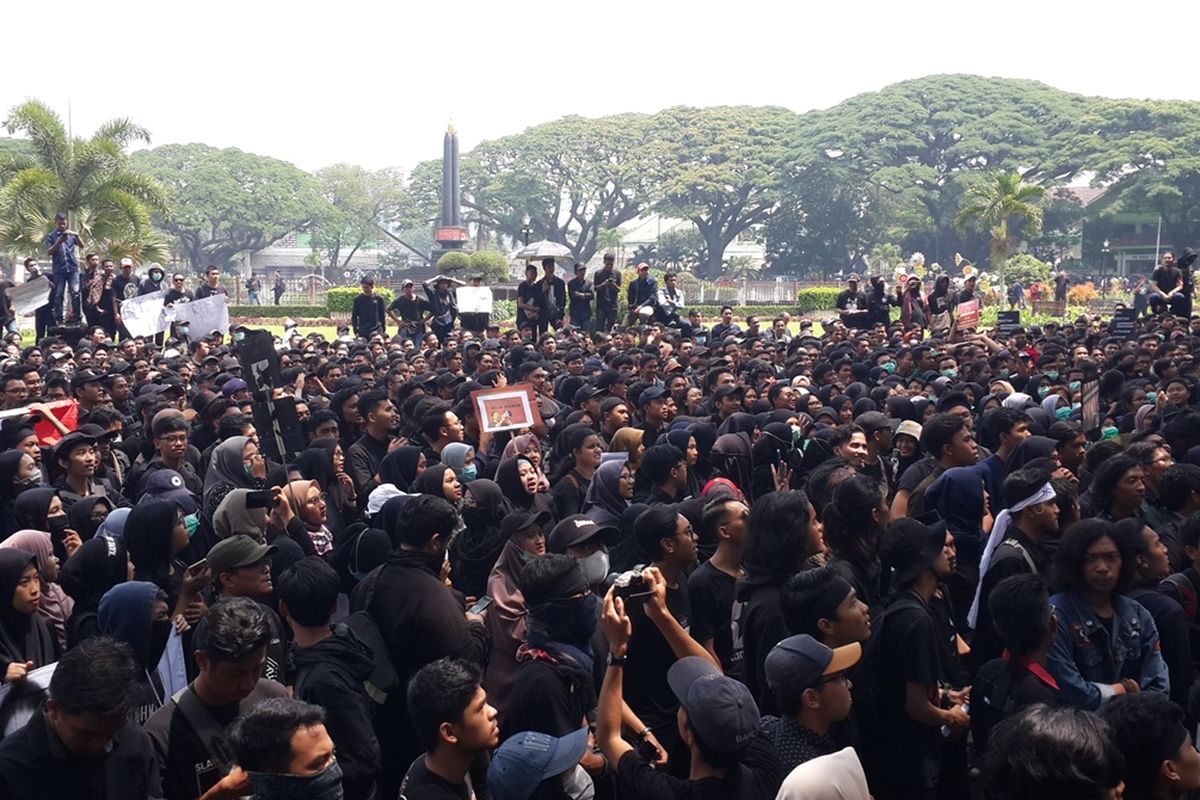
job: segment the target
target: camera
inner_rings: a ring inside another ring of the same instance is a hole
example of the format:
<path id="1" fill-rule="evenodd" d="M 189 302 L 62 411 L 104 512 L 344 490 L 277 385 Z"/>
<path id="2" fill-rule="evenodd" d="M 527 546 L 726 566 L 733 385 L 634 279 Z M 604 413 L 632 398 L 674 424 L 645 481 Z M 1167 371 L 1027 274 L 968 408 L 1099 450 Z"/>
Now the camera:
<path id="1" fill-rule="evenodd" d="M 653 595 L 648 585 L 643 574 L 646 565 L 637 565 L 632 569 L 617 575 L 612 584 L 615 596 L 620 597 L 626 601 L 637 599 L 645 599 Z"/>

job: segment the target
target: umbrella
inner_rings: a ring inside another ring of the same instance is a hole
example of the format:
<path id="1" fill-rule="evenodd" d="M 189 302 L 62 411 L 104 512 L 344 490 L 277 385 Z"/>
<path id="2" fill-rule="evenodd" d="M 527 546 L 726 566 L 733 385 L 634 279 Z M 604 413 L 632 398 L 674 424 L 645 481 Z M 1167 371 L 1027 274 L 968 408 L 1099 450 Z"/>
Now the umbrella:
<path id="1" fill-rule="evenodd" d="M 570 249 L 565 245 L 547 240 L 542 240 L 529 244 L 518 250 L 515 256 L 517 259 L 530 261 L 548 258 L 553 258 L 557 260 L 572 261 L 574 257 Z"/>

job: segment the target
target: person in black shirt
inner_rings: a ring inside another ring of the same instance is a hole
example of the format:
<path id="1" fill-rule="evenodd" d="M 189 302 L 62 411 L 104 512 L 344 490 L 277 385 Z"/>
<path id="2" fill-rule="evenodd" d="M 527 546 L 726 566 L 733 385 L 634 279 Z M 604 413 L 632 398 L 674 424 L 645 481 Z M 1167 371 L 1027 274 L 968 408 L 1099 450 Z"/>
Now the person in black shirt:
<path id="1" fill-rule="evenodd" d="M 618 796 L 651 800 L 690 798 L 709 800 L 770 800 L 775 797 L 784 775 L 774 748 L 766 737 L 759 735 L 761 722 L 757 706 L 744 685 L 722 674 L 708 653 L 684 629 L 668 610 L 666 582 L 656 568 L 643 571 L 651 596 L 644 601 L 632 600 L 628 606 L 614 587 L 606 594 L 601 622 L 611 650 L 599 701 L 595 739 L 600 749 L 616 771 Z M 689 769 L 686 779 L 655 768 L 621 736 L 621 707 L 626 679 L 637 680 L 636 668 L 629 660 L 636 646 L 631 640 L 635 624 L 627 613 L 633 603 L 641 603 L 646 620 L 652 620 L 679 659 L 668 669 L 664 679 L 679 710 L 672 718 L 675 736 L 687 746 Z"/>
<path id="2" fill-rule="evenodd" d="M 555 258 L 545 258 L 542 262 L 544 276 L 540 282 L 546 301 L 545 307 L 547 322 L 556 328 L 560 326 L 563 318 L 567 311 L 567 302 L 566 283 L 555 274 L 556 267 Z"/>
<path id="3" fill-rule="evenodd" d="M 49 698 L 24 727 L 0 742 L 0 798 L 79 798 L 102 797 L 112 800 L 131 800 L 162 796 L 159 767 L 150 738 L 138 725 L 128 719 L 138 669 L 129 647 L 108 637 L 97 637 L 78 644 L 59 660 L 49 684 Z"/>
<path id="4" fill-rule="evenodd" d="M 120 265 L 120 273 L 114 280 L 112 286 L 116 311 L 116 318 L 121 341 L 130 338 L 121 321 L 120 312 L 121 301 L 137 296 L 139 284 L 138 279 L 134 271 L 134 265 L 131 258 L 121 258 Z"/>
<path id="5" fill-rule="evenodd" d="M 525 270 L 525 280 L 517 287 L 517 325 L 519 329 L 527 323 L 533 326 L 533 335 L 535 340 L 547 331 L 549 323 L 547 308 L 548 304 L 543 283 L 537 280 L 537 268 L 530 263 Z"/>
<path id="6" fill-rule="evenodd" d="M 621 281 L 621 273 L 614 269 L 615 256 L 610 253 L 606 253 L 603 258 L 603 267 L 593 275 L 593 283 L 596 300 L 596 332 L 609 332 L 617 319 Z"/>
<path id="7" fill-rule="evenodd" d="M 427 300 L 429 304 L 431 332 L 438 337 L 439 342 L 444 344 L 453 328 L 458 314 L 456 295 L 451 288 L 452 279 L 442 275 L 437 275 L 432 281 L 432 287 L 426 281 L 424 288 Z"/>
<path id="8" fill-rule="evenodd" d="M 286 284 L 279 270 L 274 270 L 274 277 L 273 291 L 274 299 L 274 305 L 280 305 L 281 299 L 286 290 Z"/>
<path id="9" fill-rule="evenodd" d="M 574 271 L 575 277 L 566 284 L 570 300 L 570 325 L 586 330 L 590 329 L 592 321 L 592 301 L 595 295 L 592 283 L 586 279 L 586 265 L 581 262 L 575 264 Z"/>
<path id="10" fill-rule="evenodd" d="M 955 304 L 956 306 L 970 301 L 976 299 L 975 290 L 977 280 L 975 276 L 971 275 L 964 279 L 962 290 L 957 293 L 955 297 Z"/>
<path id="11" fill-rule="evenodd" d="M 1176 306 L 1181 305 L 1183 286 L 1183 274 L 1174 264 L 1174 255 L 1172 251 L 1167 251 L 1162 256 L 1161 263 L 1154 268 L 1150 278 L 1155 288 L 1148 294 L 1148 300 L 1151 311 L 1155 314 L 1163 313 L 1169 310 L 1173 313 L 1177 313 Z"/>
<path id="12" fill-rule="evenodd" d="M 1036 703 L 1060 705 L 1058 684 L 1046 669 L 1046 656 L 1055 639 L 1058 623 L 1052 612 L 1045 582 L 1035 573 L 1011 575 L 999 582 L 988 597 L 989 614 L 1004 648 L 1004 655 L 987 661 L 978 670 L 972 692 L 971 726 L 976 752 L 982 755 L 987 752 L 992 729 L 1002 721 L 1024 707 Z"/>
<path id="13" fill-rule="evenodd" d="M 415 296 L 414 283 L 410 278 L 403 281 L 401 294 L 396 297 L 388 308 L 388 314 L 398 325 L 400 334 L 403 338 L 418 342 L 423 338 L 427 321 L 431 313 L 428 300 Z"/>
<path id="14" fill-rule="evenodd" d="M 627 324 L 635 324 L 639 317 L 639 311 L 643 308 L 649 308 L 653 311 L 657 311 L 657 293 L 658 289 L 657 280 L 649 273 L 649 265 L 645 263 L 638 263 L 637 268 L 637 278 L 630 283 L 627 288 Z M 650 321 L 646 317 L 645 322 Z"/>
<path id="15" fill-rule="evenodd" d="M 199 300 L 218 295 L 223 295 L 228 301 L 228 290 L 219 284 L 220 270 L 217 266 L 210 266 L 206 269 L 206 281 L 199 286 L 195 293 L 195 299 Z"/>
<path id="16" fill-rule="evenodd" d="M 836 308 L 842 321 L 848 329 L 862 329 L 870 325 L 870 316 L 866 295 L 859 291 L 859 278 L 858 274 L 851 274 L 847 280 L 847 288 L 837 295 Z"/>
<path id="17" fill-rule="evenodd" d="M 361 294 L 355 297 L 352 307 L 351 320 L 351 326 L 356 336 L 367 339 L 375 332 L 386 334 L 386 319 L 384 305 L 382 298 L 374 295 L 374 278 L 368 274 L 361 279 Z"/>
<path id="18" fill-rule="evenodd" d="M 732 608 L 735 596 L 736 581 L 745 575 L 741 565 L 741 551 L 749 532 L 749 507 L 733 497 L 721 497 L 705 506 L 700 533 L 701 549 L 704 542 L 716 542 L 716 549 L 711 558 L 700 565 L 688 578 L 688 593 L 691 625 L 690 633 L 722 666 L 726 674 L 736 678 L 740 673 L 740 664 L 734 661 L 732 630 Z"/>
<path id="19" fill-rule="evenodd" d="M 500 732 L 496 709 L 491 706 L 481 683 L 481 673 L 477 666 L 461 659 L 444 657 L 424 666 L 413 675 L 407 687 L 409 717 L 425 751 L 409 767 L 400 787 L 400 797 L 406 800 L 471 800 L 474 793 L 468 778 L 473 762 L 500 744 Z"/>

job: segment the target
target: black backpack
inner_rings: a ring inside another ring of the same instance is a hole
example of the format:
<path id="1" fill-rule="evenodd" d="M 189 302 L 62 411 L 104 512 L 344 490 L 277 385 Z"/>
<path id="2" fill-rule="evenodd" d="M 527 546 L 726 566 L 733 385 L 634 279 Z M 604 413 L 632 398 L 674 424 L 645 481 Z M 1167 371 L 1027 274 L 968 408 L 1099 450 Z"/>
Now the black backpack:
<path id="1" fill-rule="evenodd" d="M 373 653 L 375 666 L 371 676 L 364 683 L 364 691 L 374 704 L 373 712 L 378 712 L 393 693 L 406 691 L 406 687 L 402 684 L 392 659 L 386 642 L 373 615 L 370 610 L 375 588 L 381 571 L 385 567 L 381 567 L 364 578 L 366 584 L 361 610 L 350 613 L 342 623 Z"/>

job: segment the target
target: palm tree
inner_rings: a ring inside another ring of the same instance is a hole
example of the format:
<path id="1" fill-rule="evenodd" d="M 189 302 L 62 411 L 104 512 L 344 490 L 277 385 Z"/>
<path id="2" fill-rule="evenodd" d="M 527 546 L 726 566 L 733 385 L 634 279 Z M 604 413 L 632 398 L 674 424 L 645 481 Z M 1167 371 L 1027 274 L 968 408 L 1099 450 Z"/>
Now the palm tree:
<path id="1" fill-rule="evenodd" d="M 152 226 L 150 214 L 167 212 L 164 189 L 151 177 L 128 170 L 127 146 L 136 141 L 149 142 L 149 131 L 124 118 L 107 121 L 88 139 L 70 136 L 57 114 L 41 101 L 28 101 L 13 108 L 5 125 L 9 133 L 24 132 L 31 146 L 28 152 L 16 152 L 0 158 L 0 246 L 18 253 L 44 255 L 46 237 L 58 212 L 67 212 L 73 229 L 80 231 L 91 250 L 114 257 L 129 256 L 141 262 L 169 260 L 170 248 L 166 241 Z"/>
<path id="2" fill-rule="evenodd" d="M 755 279 L 761 276 L 762 269 L 761 265 L 755 265 L 753 259 L 748 256 L 735 256 L 728 262 L 726 274 L 730 279 L 737 280 L 750 280 Z"/>
<path id="3" fill-rule="evenodd" d="M 967 190 L 962 207 L 955 219 L 955 225 L 961 230 L 971 223 L 991 231 L 991 265 L 998 276 L 999 284 L 1004 287 L 1004 263 L 1013 250 L 1014 238 L 1009 235 L 1009 222 L 1024 223 L 1026 235 L 1037 235 L 1041 230 L 1043 218 L 1042 199 L 1045 193 L 1044 187 L 1024 182 L 1019 174 L 997 173 L 985 180 L 972 186 Z"/>

